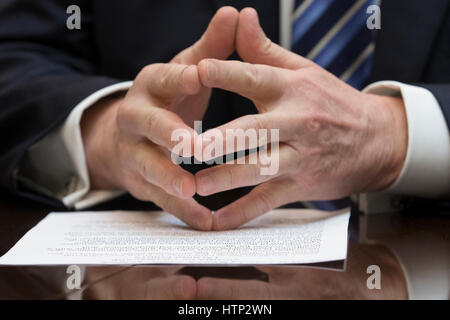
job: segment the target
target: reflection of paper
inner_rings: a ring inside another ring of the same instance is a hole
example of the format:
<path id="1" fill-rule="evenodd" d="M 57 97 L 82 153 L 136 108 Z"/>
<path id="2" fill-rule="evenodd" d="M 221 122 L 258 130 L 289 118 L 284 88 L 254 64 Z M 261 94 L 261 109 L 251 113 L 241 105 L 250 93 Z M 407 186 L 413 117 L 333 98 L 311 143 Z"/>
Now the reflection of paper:
<path id="1" fill-rule="evenodd" d="M 51 213 L 29 232 L 6 254 L 0 258 L 0 265 L 117 264 L 296 264 L 320 262 L 345 259 L 347 248 L 347 232 L 349 213 L 335 214 L 310 210 L 296 210 L 286 209 L 273 211 L 251 222 L 237 230 L 227 231 L 202 232 L 193 230 L 169 214 L 161 212 L 127 212 L 123 211 L 103 212 L 87 212 Z"/>

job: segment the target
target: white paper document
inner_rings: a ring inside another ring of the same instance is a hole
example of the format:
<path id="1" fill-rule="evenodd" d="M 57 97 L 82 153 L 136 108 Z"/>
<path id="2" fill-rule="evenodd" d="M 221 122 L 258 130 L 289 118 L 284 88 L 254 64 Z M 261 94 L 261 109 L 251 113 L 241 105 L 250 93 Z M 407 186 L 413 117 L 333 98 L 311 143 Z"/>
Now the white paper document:
<path id="1" fill-rule="evenodd" d="M 173 264 L 217 265 L 266 264 L 302 264 L 341 260 L 346 259 L 347 249 L 347 232 L 350 213 L 331 213 L 309 210 L 282 209 L 273 211 L 256 219 L 236 230 L 206 232 L 193 230 L 171 215 L 160 211 L 144 212 L 127 211 L 51 213 L 26 234 L 15 246 L 0 259 L 0 265 L 96 265 Z"/>

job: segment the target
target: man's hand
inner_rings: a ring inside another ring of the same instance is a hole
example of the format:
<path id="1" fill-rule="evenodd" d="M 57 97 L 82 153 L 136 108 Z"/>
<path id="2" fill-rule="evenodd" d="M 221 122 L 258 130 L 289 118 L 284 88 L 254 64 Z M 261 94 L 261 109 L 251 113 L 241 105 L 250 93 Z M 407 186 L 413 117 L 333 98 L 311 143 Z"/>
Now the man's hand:
<path id="1" fill-rule="evenodd" d="M 258 267 L 261 271 L 267 273 L 269 277 L 269 282 L 254 280 L 239 280 L 208 278 L 201 278 L 197 284 L 197 299 L 220 299 L 233 300 L 246 299 L 256 300 L 261 299 L 265 300 L 284 299 L 394 299 L 408 299 L 406 280 L 402 268 L 396 259 L 386 247 L 379 245 L 368 245 L 354 244 L 349 246 L 349 254 L 346 272 L 300 267 Z M 368 265 L 379 265 L 381 272 L 381 289 L 370 290 L 367 286 L 367 280 L 370 275 L 366 273 Z"/>
<path id="2" fill-rule="evenodd" d="M 133 196 L 141 200 L 153 202 L 195 228 L 209 230 L 212 222 L 210 211 L 196 202 L 192 197 L 196 192 L 195 177 L 171 161 L 170 152 L 175 142 L 171 140 L 172 132 L 177 129 L 184 129 L 194 137 L 193 121 L 203 117 L 209 101 L 211 89 L 202 86 L 199 81 L 196 63 L 207 57 L 226 59 L 235 49 L 235 36 L 238 19 L 238 12 L 229 6 L 219 10 L 211 21 L 208 28 L 200 40 L 179 54 L 168 64 L 153 64 L 145 67 L 138 75 L 125 97 L 121 99 L 107 98 L 92 107 L 83 115 L 82 124 L 83 138 L 92 189 L 120 189 L 129 191 Z M 184 156 L 190 157 L 193 150 L 185 150 Z"/>
<path id="3" fill-rule="evenodd" d="M 236 42 L 238 53 L 248 63 L 207 59 L 200 62 L 198 68 L 201 82 L 204 86 L 225 89 L 239 94 L 252 100 L 260 114 L 245 116 L 219 127 L 226 144 L 226 129 L 279 129 L 280 147 L 272 156 L 279 156 L 279 172 L 273 175 L 260 175 L 260 164 L 223 164 L 196 173 L 197 192 L 201 195 L 207 195 L 244 186 L 257 185 L 249 194 L 216 212 L 213 221 L 213 228 L 217 230 L 235 228 L 272 209 L 290 202 L 309 200 L 323 200 L 336 199 L 355 193 L 380 190 L 391 185 L 401 171 L 407 148 L 407 124 L 401 99 L 367 94 L 356 90 L 312 62 L 278 46 L 267 39 L 259 24 L 256 11 L 252 9 L 244 9 L 240 14 Z M 203 144 L 203 160 L 210 160 L 206 151 L 208 145 Z M 199 143 L 207 133 L 197 137 Z"/>

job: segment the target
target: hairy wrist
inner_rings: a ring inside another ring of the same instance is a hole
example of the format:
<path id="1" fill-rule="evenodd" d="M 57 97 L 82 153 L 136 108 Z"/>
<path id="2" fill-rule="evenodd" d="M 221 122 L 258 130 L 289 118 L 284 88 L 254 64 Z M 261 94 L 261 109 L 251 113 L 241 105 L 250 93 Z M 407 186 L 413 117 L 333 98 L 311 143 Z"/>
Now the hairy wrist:
<path id="1" fill-rule="evenodd" d="M 372 178 L 368 180 L 369 184 L 364 192 L 380 191 L 385 189 L 392 185 L 399 176 L 403 167 L 406 156 L 408 144 L 408 131 L 406 115 L 403 100 L 397 97 L 379 96 L 370 94 L 371 100 L 373 102 L 372 109 L 373 128 L 371 140 L 372 143 L 367 145 L 370 147 L 368 159 L 371 164 L 371 172 Z"/>
<path id="2" fill-rule="evenodd" d="M 81 120 L 81 129 L 86 161 L 90 179 L 91 189 L 115 190 L 120 188 L 114 173 L 116 168 L 115 162 L 118 161 L 115 144 L 117 132 L 116 125 L 116 115 L 118 107 L 123 99 L 123 95 L 113 95 L 102 99 L 85 111 Z"/>

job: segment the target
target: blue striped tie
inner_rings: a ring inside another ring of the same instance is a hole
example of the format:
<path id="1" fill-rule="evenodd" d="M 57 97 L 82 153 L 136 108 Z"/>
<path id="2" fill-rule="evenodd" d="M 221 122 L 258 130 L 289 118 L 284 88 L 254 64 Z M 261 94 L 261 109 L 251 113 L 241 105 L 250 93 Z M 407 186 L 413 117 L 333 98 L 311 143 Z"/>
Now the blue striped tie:
<path id="1" fill-rule="evenodd" d="M 291 46 L 292 51 L 310 59 L 356 88 L 361 89 L 365 85 L 370 74 L 374 48 L 371 30 L 367 29 L 366 22 L 368 18 L 367 10 L 368 6 L 375 4 L 377 0 L 295 0 L 295 5 L 293 15 Z"/>
<path id="2" fill-rule="evenodd" d="M 354 87 L 360 89 L 364 87 L 370 74 L 373 57 L 374 46 L 372 33 L 365 24 L 368 18 L 367 9 L 369 5 L 377 4 L 377 0 L 295 0 L 292 21 L 291 51 L 308 58 Z M 351 201 L 348 197 L 340 200 L 330 201 L 312 201 L 308 205 L 323 210 L 336 210 L 351 205 Z"/>

